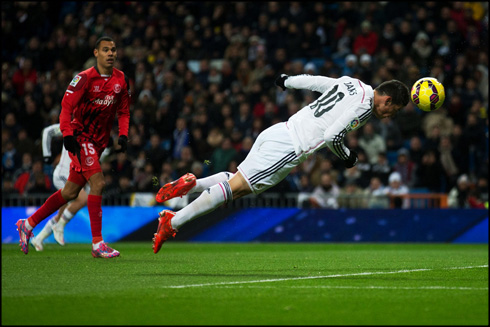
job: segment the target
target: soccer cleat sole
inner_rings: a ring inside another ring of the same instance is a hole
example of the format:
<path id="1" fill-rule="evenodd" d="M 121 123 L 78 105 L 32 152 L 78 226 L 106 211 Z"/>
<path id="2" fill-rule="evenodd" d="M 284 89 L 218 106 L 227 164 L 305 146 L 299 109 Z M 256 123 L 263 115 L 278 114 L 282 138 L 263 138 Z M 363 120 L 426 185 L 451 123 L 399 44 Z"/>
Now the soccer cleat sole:
<path id="1" fill-rule="evenodd" d="M 181 197 L 187 194 L 196 184 L 196 178 L 192 173 L 188 173 L 175 181 L 168 183 L 161 187 L 156 196 L 156 202 L 162 203 L 168 200 L 179 196 Z M 180 187 L 180 191 L 174 192 L 175 187 Z M 183 186 L 178 184 L 183 182 Z"/>

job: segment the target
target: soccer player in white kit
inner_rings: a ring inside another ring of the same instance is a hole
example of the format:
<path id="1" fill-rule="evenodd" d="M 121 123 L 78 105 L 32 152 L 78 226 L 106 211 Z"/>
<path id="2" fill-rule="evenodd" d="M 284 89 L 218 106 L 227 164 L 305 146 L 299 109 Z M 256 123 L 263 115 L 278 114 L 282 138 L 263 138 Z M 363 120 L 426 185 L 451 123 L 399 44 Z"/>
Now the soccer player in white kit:
<path id="1" fill-rule="evenodd" d="M 76 199 L 62 206 L 54 217 L 49 220 L 41 231 L 37 236 L 31 237 L 30 242 L 37 251 L 43 251 L 43 241 L 53 233 L 55 239 L 60 245 L 65 246 L 64 235 L 64 229 L 66 225 L 80 209 L 86 205 L 90 188 L 88 182 L 85 187 L 81 189 L 80 193 Z M 59 162 L 53 173 L 53 184 L 58 189 L 62 189 L 68 179 L 71 160 L 65 147 L 63 146 Z M 43 157 L 48 158 L 52 157 L 51 144 L 53 137 L 62 137 L 62 133 L 60 129 L 60 124 L 53 124 L 43 129 L 42 142 Z M 107 147 L 100 158 L 107 156 L 110 151 Z"/>
<path id="2" fill-rule="evenodd" d="M 337 79 L 321 76 L 304 75 L 292 76 L 282 74 L 275 83 L 284 90 L 289 89 L 306 89 L 321 93 L 320 97 L 291 116 L 286 122 L 278 123 L 264 130 L 257 138 L 250 152 L 243 162 L 239 164 L 236 174 L 224 172 L 196 180 L 195 176 L 188 173 L 177 180 L 163 186 L 156 196 L 157 202 L 163 202 L 174 197 L 196 192 L 202 192 L 200 196 L 187 206 L 176 212 L 165 210 L 160 212 L 159 225 L 153 239 L 153 250 L 156 254 L 168 237 L 174 237 L 179 228 L 189 221 L 214 210 L 224 203 L 247 195 L 251 193 L 259 194 L 277 184 L 288 175 L 293 168 L 303 162 L 309 155 L 326 146 L 343 161 L 346 168 L 352 168 L 357 162 L 357 154 L 345 146 L 344 138 L 347 133 L 364 125 L 372 115 L 380 119 L 392 116 L 409 103 L 409 89 L 402 82 L 395 80 L 384 82 L 374 89 L 358 79 L 344 76 Z"/>

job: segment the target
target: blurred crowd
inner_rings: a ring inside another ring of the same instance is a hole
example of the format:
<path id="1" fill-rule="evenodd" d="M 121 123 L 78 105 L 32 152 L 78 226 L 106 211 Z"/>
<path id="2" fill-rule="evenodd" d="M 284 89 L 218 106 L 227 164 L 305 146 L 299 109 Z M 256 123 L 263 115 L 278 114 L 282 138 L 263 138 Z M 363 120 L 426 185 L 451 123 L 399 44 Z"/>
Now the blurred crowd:
<path id="1" fill-rule="evenodd" d="M 2 193 L 52 193 L 51 175 L 59 157 L 63 141 L 54 139 L 52 164 L 43 162 L 41 143 L 42 128 L 59 122 L 61 99 L 74 74 L 95 65 L 93 50 L 96 39 L 104 35 L 112 36 L 118 49 L 117 68 L 126 73 L 131 82 L 132 100 L 128 152 L 109 155 L 102 164 L 106 182 L 105 197 L 134 192 L 154 192 L 163 184 L 189 171 L 200 178 L 224 170 L 233 172 L 247 154 L 258 134 L 267 127 L 284 120 L 318 97 L 318 93 L 300 90 L 281 91 L 273 82 L 278 75 L 316 74 L 332 77 L 349 75 L 360 79 L 374 88 L 385 80 L 399 79 L 409 87 L 420 77 L 436 77 L 445 86 L 446 98 L 443 107 L 433 112 L 422 112 L 410 102 L 396 117 L 379 120 L 374 117 L 360 130 L 347 134 L 345 144 L 359 153 L 359 164 L 352 169 L 344 169 L 342 163 L 326 148 L 313 155 L 270 191 L 352 194 L 386 192 L 395 180 L 405 192 L 448 193 L 453 207 L 478 207 L 488 199 L 488 3 L 483 2 L 193 2 L 2 2 Z M 313 204 L 324 208 L 330 205 L 311 199 Z M 117 124 L 112 133 L 117 144 Z"/>

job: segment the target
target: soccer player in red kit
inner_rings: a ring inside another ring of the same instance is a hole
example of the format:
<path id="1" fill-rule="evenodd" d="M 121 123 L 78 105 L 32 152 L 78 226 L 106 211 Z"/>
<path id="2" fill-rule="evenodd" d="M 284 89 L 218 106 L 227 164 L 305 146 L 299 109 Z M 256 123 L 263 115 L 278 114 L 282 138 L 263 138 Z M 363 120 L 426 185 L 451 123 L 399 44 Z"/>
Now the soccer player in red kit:
<path id="1" fill-rule="evenodd" d="M 26 254 L 28 253 L 29 240 L 33 235 L 32 229 L 66 203 L 76 198 L 83 187 L 88 182 L 90 186 L 90 191 L 87 202 L 91 226 L 92 238 L 92 256 L 96 258 L 110 258 L 119 256 L 119 252 L 111 248 L 102 240 L 102 192 L 105 185 L 104 177 L 99 162 L 99 157 L 107 145 L 114 120 L 117 112 L 119 131 L 119 138 L 118 143 L 121 147 L 121 151 L 126 151 L 127 145 L 129 125 L 129 108 L 131 95 L 127 76 L 121 71 L 113 67 L 117 56 L 117 51 L 114 41 L 109 37 L 104 36 L 97 40 L 94 51 L 96 59 L 96 65 L 76 75 L 69 85 L 62 100 L 62 108 L 60 116 L 60 126 L 63 136 L 63 142 L 71 157 L 70 173 L 65 186 L 49 197 L 43 205 L 31 216 L 27 219 L 19 219 L 16 224 L 19 233 L 21 250 Z"/>

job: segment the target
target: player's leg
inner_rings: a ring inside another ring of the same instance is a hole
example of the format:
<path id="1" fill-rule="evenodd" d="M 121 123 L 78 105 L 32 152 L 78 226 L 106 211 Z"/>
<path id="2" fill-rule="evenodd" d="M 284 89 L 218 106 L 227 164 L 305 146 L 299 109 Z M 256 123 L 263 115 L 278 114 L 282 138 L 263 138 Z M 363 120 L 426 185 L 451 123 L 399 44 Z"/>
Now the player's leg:
<path id="1" fill-rule="evenodd" d="M 56 224 L 52 225 L 52 229 L 55 240 L 61 245 L 63 246 L 65 245 L 64 236 L 64 229 L 66 225 L 80 209 L 84 207 L 87 203 L 88 195 L 86 191 L 82 188 L 77 198 L 69 203 L 62 212 L 60 208 L 61 215 Z"/>
<path id="2" fill-rule="evenodd" d="M 31 237 L 30 242 L 38 252 L 43 250 L 43 243 L 46 238 L 53 232 L 53 226 L 55 226 L 59 219 L 62 213 L 68 204 L 68 203 L 62 206 L 58 211 L 56 215 L 47 222 L 44 227 L 38 235 Z M 53 183 L 57 190 L 61 190 L 65 185 L 70 173 L 70 168 L 69 170 L 70 162 L 67 158 L 68 156 L 65 152 L 67 150 L 64 150 L 59 164 L 56 167 L 53 174 Z"/>
<path id="3" fill-rule="evenodd" d="M 28 248 L 29 240 L 33 235 L 32 231 L 39 223 L 52 214 L 62 206 L 77 196 L 83 185 L 81 186 L 75 183 L 68 181 L 63 189 L 59 190 L 50 196 L 46 201 L 35 213 L 25 220 L 21 219 L 17 221 L 16 225 L 19 232 L 21 249 L 26 255 L 28 252 Z"/>
<path id="4" fill-rule="evenodd" d="M 45 225 L 39 234 L 36 236 L 31 237 L 30 241 L 36 250 L 37 251 L 43 251 L 43 241 L 53 233 L 53 229 L 56 224 L 57 220 L 57 218 L 59 219 L 60 214 L 68 205 L 69 204 L 64 204 L 58 211 L 58 212 L 55 217 L 51 218 Z"/>
<path id="5" fill-rule="evenodd" d="M 178 229 L 186 223 L 196 218 L 214 210 L 224 203 L 252 193 L 258 194 L 277 184 L 287 176 L 291 170 L 303 160 L 296 155 L 286 124 L 274 124 L 260 134 L 246 158 L 238 167 L 238 172 L 228 181 L 224 181 L 208 188 L 195 200 L 184 208 L 176 212 L 165 210 L 160 213 L 159 225 L 153 239 L 153 246 L 154 254 L 158 252 L 165 241 L 170 237 L 174 237 Z"/>
<path id="6" fill-rule="evenodd" d="M 170 237 L 174 237 L 178 228 L 190 221 L 214 210 L 225 203 L 252 193 L 252 190 L 239 171 L 228 181 L 224 181 L 208 188 L 195 200 L 182 209 L 176 212 L 165 210 L 160 213 L 159 223 L 157 231 L 154 235 L 153 242 L 153 246 L 154 254 L 158 252 L 165 241 Z"/>
<path id="7" fill-rule="evenodd" d="M 102 171 L 97 171 L 90 176 L 88 180 L 90 185 L 90 192 L 87 197 L 87 206 L 90 220 L 92 236 L 92 256 L 95 258 L 112 258 L 121 255 L 118 251 L 111 248 L 104 242 L 102 235 L 102 192 L 105 185 L 104 177 Z"/>
<path id="8" fill-rule="evenodd" d="M 221 182 L 229 180 L 233 175 L 233 173 L 227 172 L 221 172 L 211 176 L 199 179 L 197 179 L 192 173 L 188 173 L 182 176 L 178 179 L 172 182 L 168 183 L 161 187 L 156 196 L 156 201 L 162 203 L 166 201 L 179 196 L 181 197 L 187 194 L 201 192 L 208 188 Z"/>

